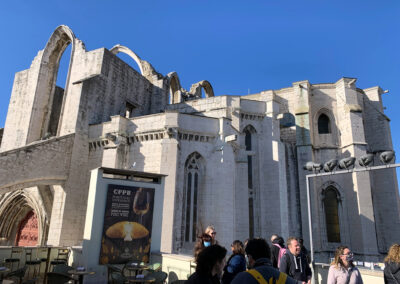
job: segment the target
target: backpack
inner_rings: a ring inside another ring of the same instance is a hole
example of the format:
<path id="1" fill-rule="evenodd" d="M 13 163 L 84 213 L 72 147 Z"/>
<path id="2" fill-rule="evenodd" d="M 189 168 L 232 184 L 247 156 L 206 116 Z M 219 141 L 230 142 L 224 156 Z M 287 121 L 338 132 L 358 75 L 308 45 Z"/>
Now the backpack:
<path id="1" fill-rule="evenodd" d="M 286 254 L 287 249 L 285 247 L 281 247 L 277 244 L 272 244 L 275 246 L 279 248 L 278 261 L 278 270 L 280 266 L 280 262 L 283 255 Z"/>

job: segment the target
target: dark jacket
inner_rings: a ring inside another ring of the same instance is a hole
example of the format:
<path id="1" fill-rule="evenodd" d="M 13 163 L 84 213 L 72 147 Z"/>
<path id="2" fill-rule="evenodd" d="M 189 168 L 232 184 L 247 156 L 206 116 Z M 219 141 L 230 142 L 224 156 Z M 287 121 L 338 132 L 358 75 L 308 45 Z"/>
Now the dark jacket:
<path id="1" fill-rule="evenodd" d="M 277 237 L 272 241 L 271 250 L 271 258 L 272 266 L 275 268 L 279 269 L 278 265 L 278 261 L 280 248 L 284 248 L 284 241 L 281 237 Z M 277 246 L 278 244 L 279 246 L 279 247 Z"/>
<path id="2" fill-rule="evenodd" d="M 197 272 L 196 272 L 190 276 L 189 279 L 184 283 L 191 284 L 221 284 L 217 275 L 213 276 L 209 275 L 204 275 L 200 274 Z"/>
<path id="3" fill-rule="evenodd" d="M 384 280 L 385 284 L 400 284 L 400 263 L 387 262 L 385 263 L 384 276 Z"/>
<path id="4" fill-rule="evenodd" d="M 305 255 L 301 253 L 296 257 L 288 250 L 285 252 L 287 253 L 282 256 L 279 270 L 287 274 L 293 278 L 300 281 L 304 281 L 307 282 L 309 277 L 311 277 L 312 274 L 311 269 L 307 261 L 307 259 Z"/>
<path id="5" fill-rule="evenodd" d="M 224 269 L 224 273 L 222 279 L 222 283 L 225 284 L 229 284 L 238 273 L 246 270 L 246 261 L 244 256 L 240 254 L 233 254 L 229 259 Z"/>
<path id="6" fill-rule="evenodd" d="M 257 260 L 253 268 L 258 271 L 268 283 L 277 284 L 279 277 L 286 277 L 284 284 L 301 284 L 301 283 L 285 275 L 278 270 L 272 267 L 270 260 L 266 258 L 262 258 Z M 259 282 L 248 272 L 245 271 L 238 273 L 231 283 L 234 284 L 258 284 Z"/>

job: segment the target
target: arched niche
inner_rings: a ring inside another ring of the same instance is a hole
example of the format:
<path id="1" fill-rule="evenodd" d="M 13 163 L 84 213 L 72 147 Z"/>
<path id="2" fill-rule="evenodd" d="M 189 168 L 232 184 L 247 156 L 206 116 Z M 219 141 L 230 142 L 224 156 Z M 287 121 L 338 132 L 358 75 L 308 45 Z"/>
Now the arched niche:
<path id="1" fill-rule="evenodd" d="M 119 53 L 123 53 L 128 55 L 129 56 L 135 61 L 138 66 L 140 70 L 141 75 L 144 75 L 144 67 L 143 69 L 142 61 L 139 56 L 130 49 L 128 47 L 117 44 L 118 45 L 116 45 L 110 49 L 110 52 L 116 55 Z"/>
<path id="2" fill-rule="evenodd" d="M 338 146 L 338 142 L 337 129 L 335 117 L 330 109 L 325 107 L 318 110 L 313 116 L 313 137 L 315 145 L 321 147 L 333 147 Z"/>
<path id="3" fill-rule="evenodd" d="M 3 245 L 14 245 L 19 232 L 20 226 L 24 218 L 32 212 L 32 213 L 36 215 L 38 228 L 38 236 L 37 245 L 44 245 L 47 238 L 48 222 L 45 209 L 40 206 L 38 201 L 27 190 L 19 190 L 14 192 L 8 193 L 3 197 L 0 206 L 0 216 L 2 217 L 0 220 L 0 243 Z"/>
<path id="4" fill-rule="evenodd" d="M 180 103 L 181 101 L 181 95 L 180 91 L 181 87 L 180 81 L 177 73 L 176 72 L 172 72 L 167 75 L 167 79 L 168 99 L 168 103 L 171 104 Z"/>
<path id="5" fill-rule="evenodd" d="M 31 65 L 39 64 L 38 76 L 35 91 L 35 103 L 30 126 L 30 133 L 27 140 L 28 143 L 36 140 L 58 135 L 60 126 L 65 99 L 68 92 L 68 87 L 70 84 L 71 69 L 76 49 L 76 37 L 69 27 L 62 25 L 57 27 L 49 39 L 44 49 L 34 61 Z M 67 76 L 64 89 L 55 87 L 56 83 L 60 61 L 63 54 L 66 49 L 71 43 L 71 53 L 68 67 Z M 35 66 L 31 66 L 31 72 L 35 72 Z M 60 89 L 62 90 L 60 95 Z"/>

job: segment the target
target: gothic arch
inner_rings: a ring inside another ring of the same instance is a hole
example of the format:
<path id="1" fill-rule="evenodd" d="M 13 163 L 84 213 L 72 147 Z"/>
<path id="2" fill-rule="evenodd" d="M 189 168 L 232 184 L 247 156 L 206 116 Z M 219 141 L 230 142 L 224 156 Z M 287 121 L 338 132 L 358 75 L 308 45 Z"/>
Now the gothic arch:
<path id="1" fill-rule="evenodd" d="M 203 190 L 205 174 L 205 160 L 202 155 L 197 152 L 192 152 L 187 158 L 184 165 L 184 177 L 183 204 L 184 204 L 182 212 L 182 234 L 181 238 L 182 242 L 188 244 L 195 242 L 200 229 L 202 225 L 201 223 L 202 215 L 200 209 L 201 197 Z"/>
<path id="2" fill-rule="evenodd" d="M 202 87 L 204 89 L 206 98 L 213 97 L 214 97 L 214 94 L 213 89 L 211 85 L 208 81 L 204 80 L 202 81 L 201 81 L 192 85 L 190 89 L 190 93 L 194 95 L 195 97 L 200 98 L 201 98 L 201 91 Z"/>
<path id="3" fill-rule="evenodd" d="M 139 56 L 130 49 L 128 47 L 118 44 L 116 45 L 110 49 L 110 52 L 114 54 L 115 55 L 119 53 L 123 53 L 128 55 L 129 56 L 135 61 L 139 68 L 142 75 L 144 75 L 144 69 L 142 63 L 142 61 Z"/>
<path id="4" fill-rule="evenodd" d="M 313 133 L 314 143 L 319 146 L 337 146 L 338 142 L 336 121 L 335 117 L 331 110 L 327 108 L 321 108 L 314 114 L 313 119 Z M 326 127 L 325 131 L 320 132 L 321 128 Z"/>
<path id="5" fill-rule="evenodd" d="M 3 242 L 5 241 L 8 245 L 14 245 L 14 242 L 20 222 L 31 210 L 36 214 L 37 218 L 39 231 L 38 238 L 38 245 L 43 245 L 47 236 L 48 218 L 44 208 L 40 207 L 38 200 L 25 190 L 19 190 L 13 192 L 7 193 L 2 197 L 0 208 L 0 216 L 3 216 L 0 220 L 0 237 Z"/>
<path id="6" fill-rule="evenodd" d="M 167 78 L 167 87 L 169 95 L 169 98 L 168 103 L 171 104 L 180 103 L 181 101 L 181 92 L 180 94 L 181 86 L 180 81 L 177 73 L 175 72 L 171 72 L 166 76 Z"/>
<path id="7" fill-rule="evenodd" d="M 49 39 L 44 49 L 40 52 L 31 65 L 38 65 L 39 70 L 37 71 L 39 75 L 37 80 L 37 84 L 35 88 L 35 110 L 30 121 L 30 132 L 27 141 L 27 143 L 41 139 L 46 136 L 55 136 L 59 134 L 65 100 L 70 82 L 71 70 L 78 41 L 74 34 L 69 27 L 62 25 L 57 27 Z M 71 43 L 71 52 L 66 81 L 61 104 L 60 110 L 53 110 L 53 103 L 56 90 L 56 83 L 60 60 L 65 50 Z M 84 46 L 80 41 L 82 50 L 84 50 Z"/>
<path id="8" fill-rule="evenodd" d="M 318 196 L 319 210 L 320 235 L 321 239 L 321 247 L 325 247 L 333 251 L 337 248 L 338 243 L 328 241 L 328 228 L 326 222 L 326 216 L 325 199 L 328 192 L 335 192 L 337 200 L 337 211 L 339 224 L 340 238 L 340 243 L 342 244 L 349 245 L 349 229 L 347 214 L 345 193 L 339 184 L 333 181 L 327 181 L 321 185 Z"/>

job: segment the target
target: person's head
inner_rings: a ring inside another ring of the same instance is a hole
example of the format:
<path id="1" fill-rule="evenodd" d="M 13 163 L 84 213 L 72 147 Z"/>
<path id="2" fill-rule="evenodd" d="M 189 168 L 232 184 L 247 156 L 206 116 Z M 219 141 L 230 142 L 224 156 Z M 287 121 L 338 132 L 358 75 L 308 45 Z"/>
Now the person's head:
<path id="1" fill-rule="evenodd" d="M 197 261 L 196 272 L 202 275 L 213 275 L 221 273 L 225 265 L 225 258 L 227 251 L 224 247 L 217 245 L 212 245 L 205 248 L 201 251 L 197 257 Z"/>
<path id="2" fill-rule="evenodd" d="M 271 235 L 271 238 L 270 239 L 272 243 L 275 239 L 279 237 L 277 234 L 275 234 Z"/>
<path id="3" fill-rule="evenodd" d="M 243 255 L 245 254 L 244 247 L 243 243 L 239 240 L 235 240 L 231 245 L 231 249 L 234 255 L 235 254 L 239 254 Z"/>
<path id="4" fill-rule="evenodd" d="M 249 240 L 246 246 L 245 251 L 248 257 L 249 265 L 251 267 L 253 267 L 256 261 L 261 258 L 266 258 L 270 259 L 270 248 L 265 240 L 261 238 L 257 238 L 259 239 L 253 239 Z"/>
<path id="5" fill-rule="evenodd" d="M 301 250 L 300 243 L 299 243 L 297 238 L 293 237 L 289 237 L 287 241 L 287 247 L 292 254 L 296 256 L 298 256 L 299 255 Z"/>
<path id="6" fill-rule="evenodd" d="M 333 261 L 331 264 L 336 266 L 337 267 L 340 265 L 345 267 L 352 266 L 353 256 L 353 254 L 350 249 L 346 246 L 340 246 L 336 249 L 335 254 L 335 256 Z"/>
<path id="7" fill-rule="evenodd" d="M 390 248 L 388 254 L 385 259 L 385 263 L 386 262 L 400 263 L 400 244 L 393 244 Z"/>
<path id="8" fill-rule="evenodd" d="M 213 240 L 215 240 L 216 234 L 215 227 L 211 225 L 207 227 L 205 231 L 206 234 L 210 235 Z"/>
<path id="9" fill-rule="evenodd" d="M 203 233 L 201 237 L 201 241 L 204 247 L 207 247 L 211 245 L 212 240 L 211 236 L 207 235 L 209 234 Z"/>

